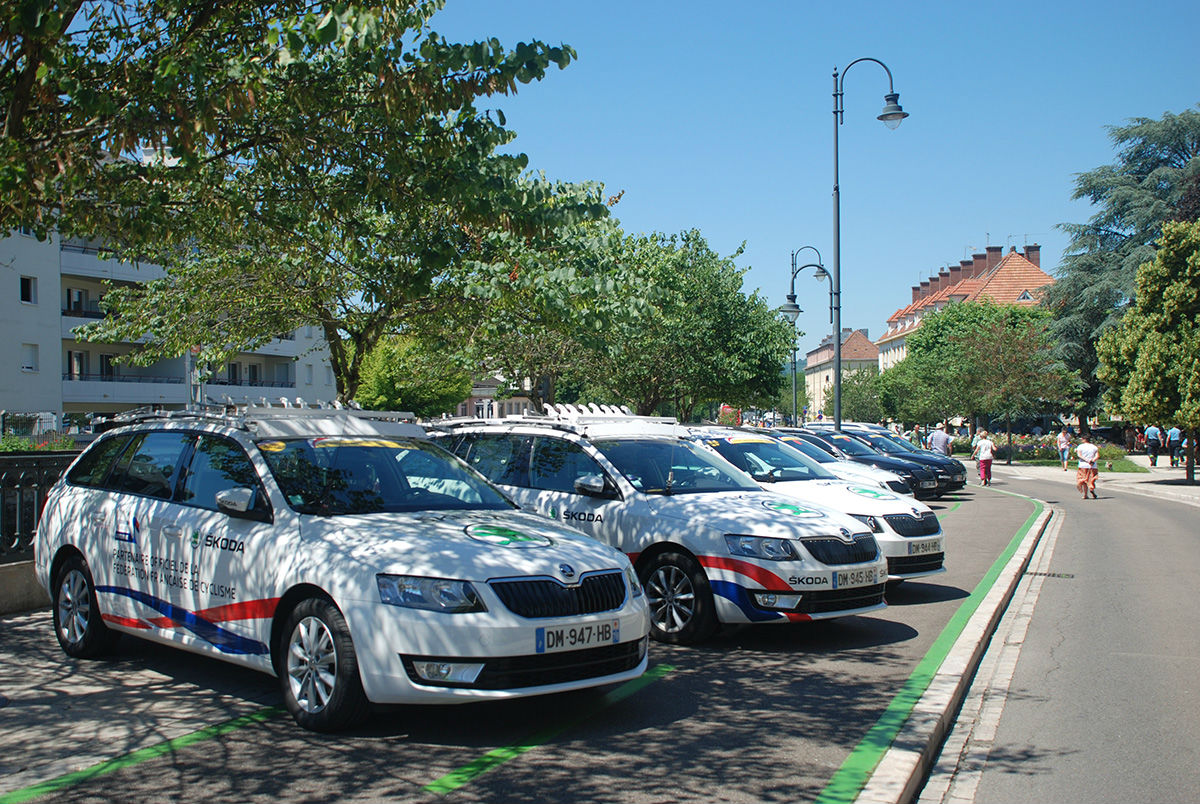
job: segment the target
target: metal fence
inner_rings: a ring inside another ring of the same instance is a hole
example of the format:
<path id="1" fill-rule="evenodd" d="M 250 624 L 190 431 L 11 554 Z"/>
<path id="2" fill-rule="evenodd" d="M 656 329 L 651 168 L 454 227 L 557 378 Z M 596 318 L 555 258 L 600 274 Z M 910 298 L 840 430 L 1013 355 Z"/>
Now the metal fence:
<path id="1" fill-rule="evenodd" d="M 10 453 L 0 454 L 0 564 L 32 559 L 34 534 L 48 490 L 77 455 L 76 450 L 66 452 Z"/>

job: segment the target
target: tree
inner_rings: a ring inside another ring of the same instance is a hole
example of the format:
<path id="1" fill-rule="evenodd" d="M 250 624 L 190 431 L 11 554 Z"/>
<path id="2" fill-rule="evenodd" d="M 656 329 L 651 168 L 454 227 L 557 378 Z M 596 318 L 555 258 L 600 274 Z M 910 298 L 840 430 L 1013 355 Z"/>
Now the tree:
<path id="1" fill-rule="evenodd" d="M 1078 175 L 1073 199 L 1088 199 L 1099 208 L 1087 224 L 1061 224 L 1071 239 L 1055 284 L 1047 288 L 1043 304 L 1055 314 L 1052 330 L 1059 340 L 1059 353 L 1068 367 L 1077 371 L 1086 383 L 1077 408 L 1082 421 L 1099 406 L 1101 385 L 1097 377 L 1096 343 L 1103 332 L 1115 325 L 1134 297 L 1137 266 L 1154 259 L 1155 246 L 1164 221 L 1195 215 L 1197 178 L 1200 174 L 1200 111 L 1187 110 L 1177 115 L 1168 112 L 1161 119 L 1135 118 L 1120 126 L 1110 126 L 1110 136 L 1119 149 L 1116 162 Z"/>
<path id="2" fill-rule="evenodd" d="M 1187 430 L 1190 448 L 1187 463 L 1187 482 L 1195 482 L 1194 459 L 1196 440 L 1200 430 L 1200 222 L 1165 224 L 1155 259 L 1142 265 L 1137 272 L 1136 300 L 1117 325 L 1100 338 L 1098 377 L 1106 385 L 1105 400 L 1110 409 L 1135 422 L 1174 422 Z"/>
<path id="3" fill-rule="evenodd" d="M 843 418 L 848 421 L 877 422 L 883 419 L 884 411 L 881 401 L 880 373 L 877 367 L 869 366 L 844 373 L 842 382 L 841 397 Z M 831 395 L 826 401 L 824 413 L 828 417 L 833 417 L 833 400 Z"/>
<path id="4" fill-rule="evenodd" d="M 361 381 L 356 399 L 362 406 L 371 409 L 411 411 L 421 418 L 428 418 L 453 411 L 458 404 L 470 396 L 472 385 L 470 372 L 446 359 L 445 354 L 426 348 L 410 337 L 389 336 L 381 340 L 371 351 L 364 362 Z"/>

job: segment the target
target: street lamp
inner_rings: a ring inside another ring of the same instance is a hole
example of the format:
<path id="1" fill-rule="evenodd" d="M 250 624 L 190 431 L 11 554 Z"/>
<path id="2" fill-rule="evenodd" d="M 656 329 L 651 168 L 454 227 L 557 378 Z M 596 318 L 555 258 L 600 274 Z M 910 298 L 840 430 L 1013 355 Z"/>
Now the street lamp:
<path id="1" fill-rule="evenodd" d="M 797 275 L 800 271 L 811 267 L 817 269 L 814 275 L 819 279 L 828 276 L 821 262 L 820 252 L 814 246 L 804 246 L 791 252 L 791 276 L 790 291 L 787 297 L 787 302 L 778 309 L 794 327 L 799 315 L 803 312 L 796 302 L 795 281 Z M 796 379 L 797 371 L 797 355 L 795 334 L 794 330 L 792 342 L 792 396 L 793 426 L 798 422 L 798 408 Z M 807 249 L 813 250 L 817 257 L 817 262 L 797 266 L 797 255 Z M 831 318 L 832 316 L 832 294 L 831 296 Z"/>
<path id="2" fill-rule="evenodd" d="M 840 76 L 836 66 L 833 73 L 834 125 L 833 154 L 834 158 L 833 207 L 833 256 L 831 280 L 831 299 L 834 348 L 834 426 L 836 431 L 841 431 L 841 320 L 840 257 L 840 201 L 838 155 L 838 132 L 844 116 L 843 87 L 845 73 L 858 62 L 868 61 L 876 63 L 885 70 L 889 83 L 889 91 L 884 95 L 885 105 L 878 118 L 890 129 L 896 129 L 907 115 L 898 102 L 898 93 L 894 91 L 892 76 L 889 68 L 882 62 L 874 58 L 864 57 L 849 63 Z"/>

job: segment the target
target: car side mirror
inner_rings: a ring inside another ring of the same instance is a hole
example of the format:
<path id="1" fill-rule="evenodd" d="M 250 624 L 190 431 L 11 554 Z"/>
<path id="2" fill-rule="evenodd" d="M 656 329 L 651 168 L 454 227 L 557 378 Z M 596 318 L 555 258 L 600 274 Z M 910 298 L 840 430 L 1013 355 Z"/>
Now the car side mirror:
<path id="1" fill-rule="evenodd" d="M 270 521 L 270 514 L 266 511 L 255 509 L 254 504 L 256 493 L 252 488 L 229 488 L 218 492 L 215 496 L 218 509 L 230 516 L 238 518 Z"/>
<path id="2" fill-rule="evenodd" d="M 614 492 L 607 485 L 603 476 L 599 474 L 588 474 L 577 478 L 574 483 L 574 488 L 578 493 L 593 497 L 611 497 L 615 496 Z"/>

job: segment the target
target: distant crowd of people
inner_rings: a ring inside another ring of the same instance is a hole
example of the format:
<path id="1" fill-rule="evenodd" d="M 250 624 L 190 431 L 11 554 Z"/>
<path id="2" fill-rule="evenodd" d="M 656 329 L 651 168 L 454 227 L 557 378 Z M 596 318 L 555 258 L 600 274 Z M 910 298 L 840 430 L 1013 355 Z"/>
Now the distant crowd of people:
<path id="1" fill-rule="evenodd" d="M 1173 468 L 1186 462 L 1186 456 L 1191 444 L 1176 424 L 1164 429 L 1156 424 L 1149 424 L 1144 427 L 1140 426 L 1126 432 L 1126 443 L 1127 451 L 1146 452 L 1151 466 L 1157 466 L 1158 457 L 1163 454 L 1167 455 Z"/>

